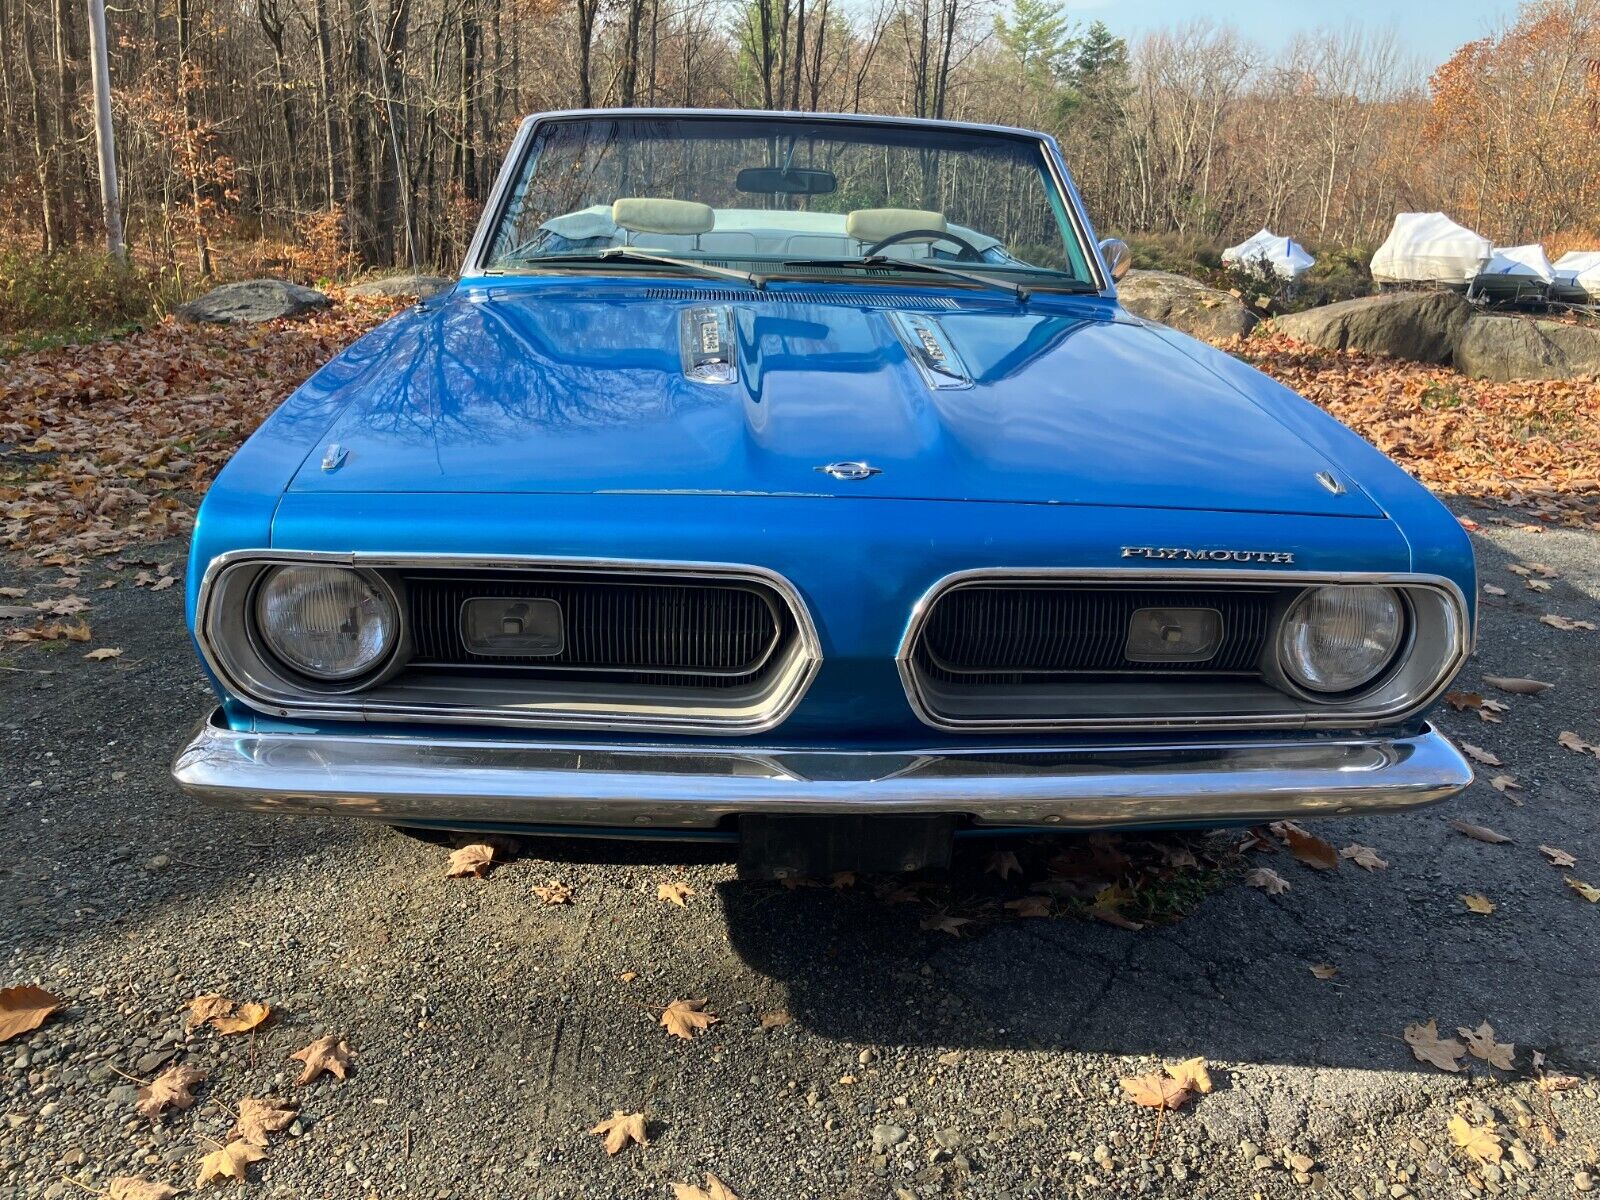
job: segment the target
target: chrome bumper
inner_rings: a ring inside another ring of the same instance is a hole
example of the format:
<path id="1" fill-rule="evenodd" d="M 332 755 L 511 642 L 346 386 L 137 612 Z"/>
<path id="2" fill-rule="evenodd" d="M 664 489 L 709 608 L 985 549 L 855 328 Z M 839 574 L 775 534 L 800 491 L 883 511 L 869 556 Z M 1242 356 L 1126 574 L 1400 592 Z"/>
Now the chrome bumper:
<path id="1" fill-rule="evenodd" d="M 957 813 L 980 825 L 1071 829 L 1232 822 L 1396 811 L 1443 800 L 1469 785 L 1473 771 L 1449 741 L 1430 727 L 1414 737 L 1215 741 L 1208 745 L 1100 746 L 1034 750 L 947 748 L 922 752 L 761 751 L 748 749 L 554 744 L 385 735 L 251 733 L 228 730 L 215 715 L 203 723 L 173 763 L 173 776 L 186 793 L 221 805 L 260 811 L 358 816 L 394 823 L 590 826 L 646 830 L 703 830 L 741 813 Z"/>

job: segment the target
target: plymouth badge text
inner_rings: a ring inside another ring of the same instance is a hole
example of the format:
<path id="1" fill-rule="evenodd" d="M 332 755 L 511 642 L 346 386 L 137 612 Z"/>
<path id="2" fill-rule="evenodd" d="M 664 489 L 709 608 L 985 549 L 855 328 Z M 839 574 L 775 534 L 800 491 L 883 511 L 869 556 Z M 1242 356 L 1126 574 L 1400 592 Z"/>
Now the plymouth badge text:
<path id="1" fill-rule="evenodd" d="M 1222 549 L 1197 549 L 1176 547 L 1125 546 L 1120 549 L 1123 559 L 1136 558 L 1170 561 L 1261 563 L 1288 565 L 1294 562 L 1293 552 Z"/>

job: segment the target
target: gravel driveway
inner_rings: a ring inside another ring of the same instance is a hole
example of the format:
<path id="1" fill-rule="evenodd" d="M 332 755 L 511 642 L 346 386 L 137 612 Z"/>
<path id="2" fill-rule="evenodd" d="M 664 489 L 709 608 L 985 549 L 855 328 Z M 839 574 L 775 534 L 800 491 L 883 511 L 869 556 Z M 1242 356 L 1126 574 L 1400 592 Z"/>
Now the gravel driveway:
<path id="1" fill-rule="evenodd" d="M 1500 725 L 1446 709 L 1441 725 L 1504 761 L 1453 803 L 1401 818 L 1319 822 L 1314 833 L 1376 847 L 1388 869 L 1315 872 L 1279 852 L 1209 876 L 1209 892 L 1184 919 L 1134 932 L 1080 919 L 979 921 L 959 937 L 922 927 L 923 908 L 885 903 L 871 886 L 786 889 L 741 882 L 722 849 L 539 841 L 483 879 L 444 879 L 445 850 L 378 827 L 198 811 L 167 782 L 167 759 L 209 702 L 181 624 L 181 586 L 153 592 L 91 565 L 81 583 L 97 645 L 122 648 L 121 659 L 86 662 L 81 643 L 0 647 L 0 986 L 38 980 L 66 1003 L 42 1028 L 0 1047 L 0 1194 L 31 1198 L 85 1195 L 121 1173 L 192 1187 L 197 1160 L 226 1136 L 242 1096 L 279 1095 L 302 1113 L 234 1193 L 278 1197 L 662 1197 L 713 1170 L 746 1200 L 1108 1196 L 1563 1196 L 1593 1186 L 1600 1131 L 1600 910 L 1562 882 L 1565 873 L 1600 885 L 1600 758 L 1559 746 L 1564 729 L 1600 743 L 1600 633 L 1541 625 L 1542 613 L 1600 622 L 1600 533 L 1521 529 L 1515 515 L 1473 510 L 1483 579 L 1508 593 L 1485 598 L 1479 651 L 1461 685 L 1508 703 Z M 1515 1050 L 1515 1070 L 1447 1073 L 1413 1059 L 1401 1031 L 1432 1017 L 1446 1034 L 1487 1020 Z M 1123 1099 L 1117 1081 L 1196 1054 L 1210 1060 L 1217 1090 L 1162 1118 Z M 181 1011 L 196 994 L 269 1002 L 274 1016 L 252 1036 L 185 1031 Z M 175 1062 L 206 1071 L 194 1108 L 153 1123 L 133 1111 L 138 1084 Z M 298 1085 L 290 1054 L 328 1032 L 356 1049 L 351 1078 Z M 981 869 L 989 847 L 963 849 L 948 897 L 968 909 L 1009 887 Z M 1506 1152 L 1500 1165 L 1475 1165 L 1449 1140 L 1448 1119 L 1497 1124 Z M 649 1142 L 608 1157 L 588 1129 L 618 1109 L 647 1114 Z M 704 997 L 721 1021 L 690 1042 L 669 1036 L 656 1019 L 672 999 Z M 0 564 L 0 582 L 46 597 L 60 572 Z M 1542 678 L 1557 687 L 1535 698 L 1482 687 L 1481 673 Z M 1248 867 L 1271 866 L 1293 886 L 1276 897 L 1241 883 Z M 1538 1087 L 1533 1052 L 1580 1081 L 1556 1093 Z M 1555 571 L 1549 591 L 1533 591 L 1507 565 L 1536 561 Z M 546 907 L 532 889 L 555 878 L 573 887 L 572 904 Z M 1513 841 L 1488 845 L 1455 831 L 1451 818 L 1493 827 Z M 682 909 L 656 899 L 663 880 L 693 889 Z M 183 547 L 168 543 L 124 557 L 181 562 Z M 1564 872 L 1543 861 L 1541 844 L 1571 852 L 1578 864 Z M 1468 912 L 1462 894 L 1487 896 L 1492 915 Z M 1523 786 L 1502 795 L 1486 779 L 1504 772 Z M 1025 864 L 1050 850 L 1020 845 Z"/>

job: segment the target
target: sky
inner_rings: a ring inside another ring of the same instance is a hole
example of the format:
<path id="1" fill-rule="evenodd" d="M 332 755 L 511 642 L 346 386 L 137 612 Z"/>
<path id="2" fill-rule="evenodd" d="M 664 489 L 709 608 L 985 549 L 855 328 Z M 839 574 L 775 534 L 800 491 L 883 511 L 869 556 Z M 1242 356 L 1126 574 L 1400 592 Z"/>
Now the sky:
<path id="1" fill-rule="evenodd" d="M 1180 26 L 1199 17 L 1235 26 L 1269 49 L 1277 48 L 1299 32 L 1356 23 L 1371 29 L 1394 28 L 1403 52 L 1417 60 L 1424 75 L 1451 55 L 1463 43 L 1486 35 L 1514 19 L 1518 6 L 1515 0 L 1237 0 L 1222 5 L 1194 0 L 1067 0 L 1067 11 L 1081 21 L 1102 20 L 1115 33 L 1131 41 L 1150 29 Z"/>

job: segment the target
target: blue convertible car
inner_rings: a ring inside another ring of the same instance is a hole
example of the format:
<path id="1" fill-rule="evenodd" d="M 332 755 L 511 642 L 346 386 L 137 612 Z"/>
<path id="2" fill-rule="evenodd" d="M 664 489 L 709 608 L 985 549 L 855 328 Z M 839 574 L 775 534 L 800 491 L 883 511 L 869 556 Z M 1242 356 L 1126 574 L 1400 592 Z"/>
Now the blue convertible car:
<path id="1" fill-rule="evenodd" d="M 540 115 L 522 125 L 454 289 L 384 324 L 318 371 L 240 450 L 206 497 L 194 536 L 188 602 L 195 641 L 220 701 L 174 764 L 181 786 L 211 801 L 268 811 L 348 814 L 417 827 L 744 838 L 760 860 L 898 867 L 939 860 L 954 835 L 998 830 L 1186 826 L 1405 809 L 1454 794 L 1472 779 L 1466 763 L 1425 718 L 1473 644 L 1474 565 L 1467 537 L 1446 509 L 1376 450 L 1301 398 L 1225 354 L 1120 309 L 1114 292 L 1127 249 L 1096 240 L 1054 142 L 1039 134 L 945 122 L 805 114 L 615 111 Z"/>

